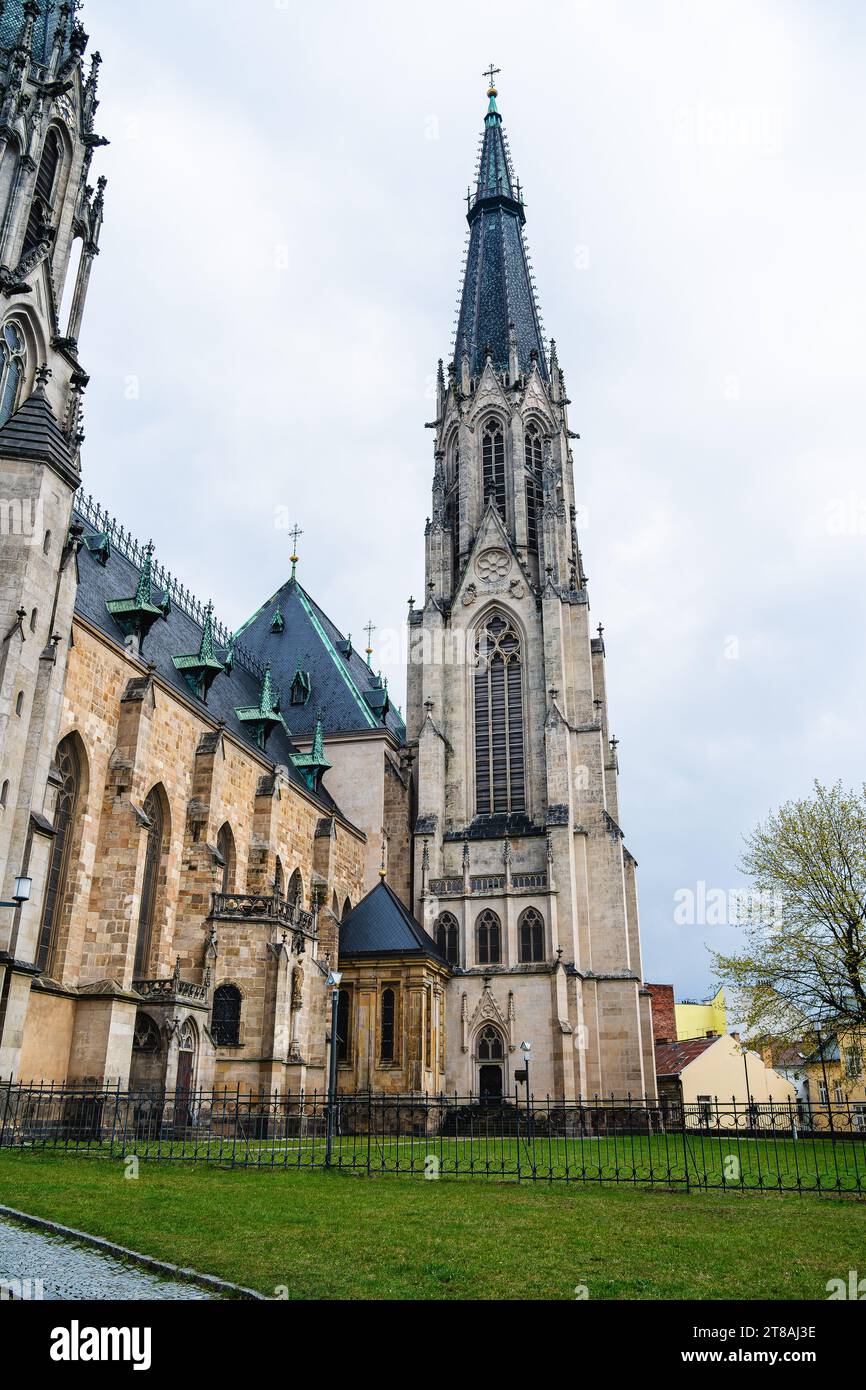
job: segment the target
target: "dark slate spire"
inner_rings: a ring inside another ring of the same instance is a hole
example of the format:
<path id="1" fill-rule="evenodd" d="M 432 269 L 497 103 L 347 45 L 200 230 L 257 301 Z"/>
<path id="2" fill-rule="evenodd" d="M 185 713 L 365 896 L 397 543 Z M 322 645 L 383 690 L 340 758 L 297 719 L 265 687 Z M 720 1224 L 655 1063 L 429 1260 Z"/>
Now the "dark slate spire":
<path id="1" fill-rule="evenodd" d="M 476 189 L 467 213 L 470 235 L 455 348 L 455 364 L 459 367 L 464 353 L 468 354 L 470 374 L 477 377 L 482 372 L 488 347 L 496 370 L 509 370 L 509 333 L 515 334 L 519 371 L 528 373 L 535 359 L 544 378 L 548 375 L 541 330 L 522 233 L 525 215 L 519 181 L 514 176 L 506 146 L 501 116 L 496 105 L 497 89 L 491 82 Z"/>

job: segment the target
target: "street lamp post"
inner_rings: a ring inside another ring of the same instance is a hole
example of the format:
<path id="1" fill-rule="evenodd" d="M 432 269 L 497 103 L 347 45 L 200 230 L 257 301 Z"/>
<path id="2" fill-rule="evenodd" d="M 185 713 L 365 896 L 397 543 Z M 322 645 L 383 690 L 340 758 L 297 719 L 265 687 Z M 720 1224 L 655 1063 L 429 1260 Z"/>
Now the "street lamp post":
<path id="1" fill-rule="evenodd" d="M 339 989 L 342 973 L 337 971 L 330 971 L 326 982 L 331 991 L 331 1021 L 329 1066 L 327 1104 L 327 1120 L 325 1166 L 330 1167 L 331 1161 L 334 1130 L 337 1067 L 337 1035 L 339 996 Z"/>
<path id="2" fill-rule="evenodd" d="M 532 1117 L 529 1064 L 531 1059 L 532 1044 L 528 1041 L 523 1041 L 520 1045 L 520 1049 L 523 1055 L 523 1067 L 526 1090 L 527 1124 L 527 1135 L 531 1138 L 532 1130 Z"/>

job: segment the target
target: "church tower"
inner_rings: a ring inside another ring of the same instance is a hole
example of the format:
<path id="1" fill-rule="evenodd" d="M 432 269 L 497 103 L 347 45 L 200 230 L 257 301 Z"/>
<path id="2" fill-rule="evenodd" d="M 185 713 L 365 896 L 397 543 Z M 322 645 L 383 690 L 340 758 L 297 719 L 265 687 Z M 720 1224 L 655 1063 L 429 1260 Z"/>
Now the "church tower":
<path id="1" fill-rule="evenodd" d="M 634 859 L 625 847 L 619 812 L 617 750 L 609 729 L 602 628 L 592 633 L 587 579 L 578 540 L 569 401 L 554 342 L 546 349 L 527 247 L 523 194 L 512 165 L 491 71 L 476 185 L 468 197 L 468 242 L 455 346 L 447 372 L 439 364 L 431 515 L 426 528 L 425 602 L 410 613 L 408 738 L 417 745 L 417 813 L 414 838 L 415 913 L 452 963 L 447 1012 L 447 1088 L 462 1093 L 513 1094 L 522 1040 L 532 1044 L 530 1086 L 537 1095 L 655 1094 L 649 997 L 643 985 Z"/>
<path id="2" fill-rule="evenodd" d="M 10 900 L 17 874 L 32 878 L 31 900 L 14 910 L 0 908 L 0 1077 L 14 1070 L 40 929 L 40 915 L 52 886 L 48 879 L 57 819 L 66 813 L 65 772 L 54 763 L 76 586 L 76 556 L 81 528 L 72 525 L 73 500 L 80 480 L 81 400 L 88 379 L 78 359 L 78 342 L 92 265 L 99 248 L 105 179 L 89 184 L 94 148 L 106 142 L 94 132 L 100 55 L 95 54 L 85 71 L 84 56 L 88 40 L 77 17 L 78 4 L 41 0 L 6 0 L 0 7 L 0 898 Z"/>

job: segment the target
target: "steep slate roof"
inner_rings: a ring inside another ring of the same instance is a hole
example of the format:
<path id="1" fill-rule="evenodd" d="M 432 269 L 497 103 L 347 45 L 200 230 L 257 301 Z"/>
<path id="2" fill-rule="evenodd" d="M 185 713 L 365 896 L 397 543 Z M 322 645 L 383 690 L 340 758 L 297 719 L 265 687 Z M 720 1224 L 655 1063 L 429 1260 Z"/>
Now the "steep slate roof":
<path id="1" fill-rule="evenodd" d="M 9 457 L 48 462 L 57 472 L 74 486 L 78 479 L 78 471 L 65 438 L 46 395 L 43 385 L 39 384 L 19 408 L 0 428 L 0 454 Z"/>
<path id="2" fill-rule="evenodd" d="M 386 956 L 426 955 L 444 963 L 445 959 L 434 941 L 414 918 L 384 879 L 367 894 L 342 922 L 339 937 L 339 957 Z"/>
<path id="3" fill-rule="evenodd" d="M 288 579 L 235 634 L 260 663 L 270 662 L 275 685 L 283 692 L 283 713 L 297 739 L 311 739 L 315 735 L 317 712 L 322 711 L 325 735 L 388 729 L 401 743 L 405 737 L 405 724 L 395 707 L 389 707 L 383 719 L 377 709 L 386 694 L 378 677 L 358 652 L 346 653 L 346 638 L 295 578 Z M 289 704 L 291 687 L 298 669 L 309 676 L 309 697 L 306 704 Z M 277 609 L 281 619 L 273 630 Z"/>
<path id="4" fill-rule="evenodd" d="M 226 728 L 243 743 L 253 747 L 249 734 L 236 714 L 238 708 L 258 706 L 261 694 L 262 674 L 246 669 L 237 654 L 231 673 L 218 675 L 209 691 L 206 705 L 196 697 L 171 658 L 197 652 L 201 646 L 203 627 L 174 603 L 167 619 L 155 621 L 143 643 L 142 659 L 154 665 L 160 678 L 187 700 L 191 701 L 212 719 L 224 721 Z M 141 570 L 115 546 L 110 547 L 110 557 L 104 568 L 85 543 L 78 554 L 79 578 L 75 612 L 121 647 L 124 635 L 106 608 L 107 601 L 134 595 Z M 268 761 L 288 768 L 289 780 L 309 794 L 307 783 L 291 761 L 295 746 L 281 723 L 271 732 L 263 755 Z M 85 539 L 102 534 L 77 510 L 74 517 L 84 528 Z M 339 809 L 327 791 L 322 787 L 315 796 L 329 812 Z M 288 692 L 282 690 L 284 718 L 287 724 L 292 710 L 287 706 Z M 225 659 L 225 647 L 216 647 L 218 659 Z M 280 691 L 279 681 L 273 680 L 275 690 Z"/>
<path id="5" fill-rule="evenodd" d="M 655 1044 L 655 1061 L 657 1078 L 679 1075 L 686 1067 L 719 1041 L 720 1035 L 709 1038 L 695 1039 L 679 1042 Z"/>
<path id="6" fill-rule="evenodd" d="M 471 229 L 455 347 L 455 364 L 458 374 L 464 348 L 469 354 L 470 372 L 477 377 L 483 371 L 485 348 L 489 343 L 495 368 L 507 371 L 509 359 L 509 325 L 514 324 L 521 372 L 530 371 L 532 349 L 538 353 L 538 369 L 545 379 L 548 373 L 541 328 L 522 231 L 525 215 L 520 189 L 513 175 L 503 133 L 502 118 L 496 106 L 496 89 L 490 88 L 476 192 L 467 217 Z"/>
<path id="7" fill-rule="evenodd" d="M 58 24 L 62 0 L 40 0 L 40 15 L 34 21 L 33 37 L 31 49 L 33 58 L 36 62 L 44 66 L 48 64 L 52 50 L 54 34 Z M 20 37 L 24 21 L 24 0 L 7 0 L 0 24 L 0 47 L 8 48 L 16 45 Z M 67 46 L 63 52 L 69 51 Z"/>

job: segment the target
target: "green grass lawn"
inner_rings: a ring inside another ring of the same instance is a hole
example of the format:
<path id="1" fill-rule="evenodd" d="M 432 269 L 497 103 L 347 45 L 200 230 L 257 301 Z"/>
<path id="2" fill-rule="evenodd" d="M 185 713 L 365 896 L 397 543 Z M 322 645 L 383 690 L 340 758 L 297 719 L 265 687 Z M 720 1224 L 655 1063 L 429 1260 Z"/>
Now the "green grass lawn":
<path id="1" fill-rule="evenodd" d="M 587 1285 L 590 1299 L 769 1298 L 826 1299 L 826 1280 L 866 1266 L 866 1203 L 848 1198 L 681 1192 L 557 1184 L 525 1185 L 489 1179 L 429 1181 L 341 1172 L 241 1169 L 185 1164 L 140 1164 L 138 1179 L 127 1180 L 121 1163 L 61 1155 L 0 1151 L 0 1203 L 107 1237 L 151 1255 L 219 1275 L 270 1294 L 283 1284 L 294 1298 L 378 1299 L 573 1299 L 576 1285 Z"/>

